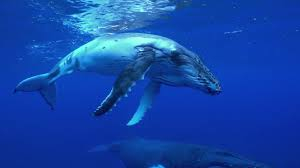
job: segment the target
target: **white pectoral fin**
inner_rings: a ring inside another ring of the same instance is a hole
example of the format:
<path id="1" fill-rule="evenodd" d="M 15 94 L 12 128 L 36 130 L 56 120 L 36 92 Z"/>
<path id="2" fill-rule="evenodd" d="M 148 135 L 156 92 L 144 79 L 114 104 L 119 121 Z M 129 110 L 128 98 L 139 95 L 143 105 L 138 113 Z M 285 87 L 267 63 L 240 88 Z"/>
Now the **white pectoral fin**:
<path id="1" fill-rule="evenodd" d="M 154 99 L 158 94 L 160 90 L 160 83 L 152 81 L 147 85 L 147 86 L 145 90 L 144 94 L 141 100 L 138 108 L 136 112 L 129 122 L 128 121 L 127 126 L 131 126 L 136 124 L 140 121 L 141 121 L 146 112 L 151 106 L 153 102 Z"/>
<path id="2" fill-rule="evenodd" d="M 166 167 L 160 164 L 156 165 L 155 165 L 148 167 L 151 168 L 166 168 Z"/>
<path id="3" fill-rule="evenodd" d="M 147 49 L 147 50 L 137 53 L 137 58 L 126 66 L 123 70 L 118 76 L 109 95 L 106 98 L 96 110 L 93 114 L 95 115 L 93 116 L 99 116 L 104 114 L 111 110 L 113 106 L 117 105 L 116 104 L 120 99 L 122 97 L 126 96 L 126 95 L 131 89 L 131 88 L 135 83 L 137 81 L 143 78 L 143 77 L 147 72 L 151 66 L 154 61 L 155 57 L 155 52 L 151 49 Z"/>

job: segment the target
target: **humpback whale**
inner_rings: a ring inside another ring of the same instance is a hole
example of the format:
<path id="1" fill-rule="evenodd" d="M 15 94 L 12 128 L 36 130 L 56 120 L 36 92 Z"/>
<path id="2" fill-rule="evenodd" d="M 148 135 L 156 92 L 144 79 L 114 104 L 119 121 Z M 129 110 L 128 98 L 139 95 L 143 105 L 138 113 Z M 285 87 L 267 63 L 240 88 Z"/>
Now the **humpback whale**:
<path id="1" fill-rule="evenodd" d="M 116 142 L 108 145 L 101 145 L 94 148 L 90 152 L 107 151 L 111 152 L 118 156 L 122 161 L 126 168 L 269 168 L 267 165 L 253 161 L 252 161 L 241 156 L 227 151 L 198 145 L 190 144 L 186 144 L 174 142 L 167 142 L 156 140 L 149 140 L 138 138 L 133 139 Z"/>
<path id="2" fill-rule="evenodd" d="M 161 36 L 141 33 L 123 33 L 121 34 L 109 35 L 97 38 L 83 45 L 66 56 L 57 63 L 49 72 L 28 78 L 20 82 L 16 87 L 14 92 L 24 91 L 25 92 L 38 91 L 53 110 L 56 102 L 56 88 L 55 86 L 56 80 L 64 75 L 72 73 L 76 71 L 93 72 L 103 75 L 115 75 L 116 79 L 109 94 L 95 110 L 94 116 L 99 116 L 111 110 L 122 97 L 126 97 L 128 93 L 138 80 L 144 79 L 144 77 L 150 79 L 148 84 L 145 89 L 144 94 L 141 99 L 139 107 L 127 125 L 133 125 L 137 123 L 141 120 L 145 113 L 151 106 L 155 98 L 159 92 L 162 84 L 166 85 L 179 87 L 180 86 L 194 88 L 211 95 L 216 95 L 221 92 L 221 88 L 219 82 L 205 65 L 199 56 L 176 42 L 170 39 Z"/>

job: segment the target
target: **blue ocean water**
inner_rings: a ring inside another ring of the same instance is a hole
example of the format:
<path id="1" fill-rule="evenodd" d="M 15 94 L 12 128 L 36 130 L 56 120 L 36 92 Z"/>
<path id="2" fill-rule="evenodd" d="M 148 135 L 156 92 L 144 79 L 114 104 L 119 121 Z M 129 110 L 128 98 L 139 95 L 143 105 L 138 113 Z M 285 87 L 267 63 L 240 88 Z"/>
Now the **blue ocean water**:
<path id="1" fill-rule="evenodd" d="M 114 168 L 123 167 L 120 161 L 110 153 L 88 153 L 87 151 L 97 145 L 128 138 L 138 137 L 200 144 L 229 150 L 274 167 L 300 167 L 300 136 L 299 132 L 300 114 L 299 64 L 300 46 L 300 2 L 295 0 L 230 1 L 220 0 L 198 0 L 190 1 L 184 0 L 140 1 L 130 0 L 124 1 L 102 0 L 55 0 L 51 1 L 41 0 L 2 0 L 0 4 L 1 63 L 0 70 L 1 75 L 0 118 L 0 168 L 29 167 L 42 167 L 46 168 L 61 167 L 81 168 L 86 167 L 99 167 Z M 122 100 L 112 112 L 105 116 L 95 118 L 90 115 L 110 91 L 114 78 L 101 76 L 90 73 L 75 73 L 60 79 L 57 83 L 57 106 L 55 111 L 51 111 L 47 105 L 37 93 L 24 93 L 12 94 L 17 83 L 27 77 L 49 71 L 59 59 L 86 42 L 103 34 L 121 32 L 144 32 L 165 36 L 176 41 L 202 56 L 208 66 L 221 82 L 223 93 L 217 96 L 210 96 L 196 90 L 163 86 L 161 91 L 152 108 L 138 125 L 131 127 L 125 126 L 137 107 L 147 81 L 140 81 L 128 98 Z"/>

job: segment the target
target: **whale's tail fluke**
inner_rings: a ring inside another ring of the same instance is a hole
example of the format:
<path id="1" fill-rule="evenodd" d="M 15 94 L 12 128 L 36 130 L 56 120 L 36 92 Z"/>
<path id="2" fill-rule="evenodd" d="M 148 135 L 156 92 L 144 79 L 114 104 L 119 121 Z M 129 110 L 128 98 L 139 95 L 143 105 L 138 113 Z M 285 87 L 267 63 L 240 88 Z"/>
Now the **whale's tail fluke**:
<path id="1" fill-rule="evenodd" d="M 55 82 L 52 82 L 51 80 L 52 78 L 50 74 L 48 73 L 44 73 L 46 74 L 43 74 L 31 77 L 24 80 L 19 83 L 16 87 L 14 91 L 15 92 L 21 91 L 25 92 L 29 92 L 38 91 L 49 105 L 51 106 L 51 109 L 55 109 L 54 108 L 56 101 L 56 89 Z"/>

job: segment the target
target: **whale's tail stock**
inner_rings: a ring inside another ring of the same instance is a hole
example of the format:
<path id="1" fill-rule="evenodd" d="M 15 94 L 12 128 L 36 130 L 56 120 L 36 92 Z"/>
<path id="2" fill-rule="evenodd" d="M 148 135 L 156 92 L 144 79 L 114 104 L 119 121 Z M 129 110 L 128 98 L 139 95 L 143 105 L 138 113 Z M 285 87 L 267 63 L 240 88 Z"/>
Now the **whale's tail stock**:
<path id="1" fill-rule="evenodd" d="M 44 73 L 46 74 L 42 74 L 31 77 L 24 80 L 19 83 L 16 87 L 14 91 L 14 93 L 21 91 L 24 92 L 29 92 L 38 91 L 49 105 L 50 105 L 52 110 L 53 110 L 55 105 L 56 99 L 56 88 L 54 80 L 53 82 L 53 77 L 52 73 Z"/>
<path id="2" fill-rule="evenodd" d="M 112 153 L 116 152 L 120 152 L 121 146 L 122 141 L 116 141 L 118 142 L 108 143 L 110 144 L 99 145 L 89 150 L 88 152 L 114 152 Z"/>

